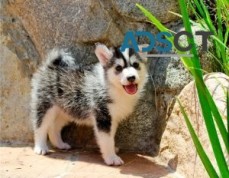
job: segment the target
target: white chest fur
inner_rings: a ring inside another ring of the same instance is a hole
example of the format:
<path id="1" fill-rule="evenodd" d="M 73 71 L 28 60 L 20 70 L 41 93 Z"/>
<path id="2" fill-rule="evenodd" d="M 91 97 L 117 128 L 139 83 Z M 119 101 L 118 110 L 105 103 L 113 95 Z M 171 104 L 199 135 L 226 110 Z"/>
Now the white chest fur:
<path id="1" fill-rule="evenodd" d="M 135 96 L 129 95 L 127 94 L 122 91 L 118 90 L 110 90 L 110 94 L 113 102 L 112 103 L 108 105 L 110 113 L 113 119 L 119 121 L 124 119 L 133 112 L 136 104 L 139 97 L 139 94 L 133 95 Z"/>

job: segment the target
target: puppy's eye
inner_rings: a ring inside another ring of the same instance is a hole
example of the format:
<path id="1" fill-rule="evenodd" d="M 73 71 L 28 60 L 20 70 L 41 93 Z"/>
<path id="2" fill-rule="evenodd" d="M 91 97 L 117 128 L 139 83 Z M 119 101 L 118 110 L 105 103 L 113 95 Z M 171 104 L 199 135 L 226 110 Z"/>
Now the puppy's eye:
<path id="1" fill-rule="evenodd" d="M 136 70 L 137 69 L 139 68 L 139 63 L 135 62 L 134 61 L 133 66 Z"/>
<path id="2" fill-rule="evenodd" d="M 115 69 L 117 70 L 115 71 L 121 72 L 122 70 L 122 66 L 118 65 L 118 67 L 117 65 Z"/>

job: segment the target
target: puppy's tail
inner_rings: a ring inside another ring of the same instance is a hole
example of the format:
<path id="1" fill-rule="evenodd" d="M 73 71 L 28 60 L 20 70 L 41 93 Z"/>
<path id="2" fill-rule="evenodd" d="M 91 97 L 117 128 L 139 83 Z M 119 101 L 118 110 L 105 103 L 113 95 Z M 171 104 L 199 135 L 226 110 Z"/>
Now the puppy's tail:
<path id="1" fill-rule="evenodd" d="M 47 66 L 48 66 L 52 65 L 50 66 L 61 67 L 66 67 L 71 66 L 75 64 L 75 60 L 72 56 L 70 52 L 67 51 L 67 49 L 60 49 L 54 48 L 56 49 L 51 50 L 48 54 L 46 58 L 46 62 L 45 60 Z"/>

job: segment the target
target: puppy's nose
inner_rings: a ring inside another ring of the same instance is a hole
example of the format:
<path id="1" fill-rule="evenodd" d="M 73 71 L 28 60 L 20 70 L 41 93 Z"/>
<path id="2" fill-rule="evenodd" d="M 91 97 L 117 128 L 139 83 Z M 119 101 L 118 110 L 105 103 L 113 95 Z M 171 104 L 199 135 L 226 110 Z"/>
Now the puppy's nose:
<path id="1" fill-rule="evenodd" d="M 127 76 L 127 80 L 130 82 L 134 82 L 136 78 L 135 76 L 129 76 L 128 78 Z"/>

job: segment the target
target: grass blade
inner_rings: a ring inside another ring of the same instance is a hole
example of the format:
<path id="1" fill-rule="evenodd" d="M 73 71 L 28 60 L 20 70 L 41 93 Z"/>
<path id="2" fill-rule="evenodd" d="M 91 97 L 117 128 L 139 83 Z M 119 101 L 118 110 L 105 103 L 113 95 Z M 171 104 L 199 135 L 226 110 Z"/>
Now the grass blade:
<path id="1" fill-rule="evenodd" d="M 212 111 L 211 110 L 207 100 L 206 99 L 204 95 L 204 91 L 203 91 L 199 89 L 198 84 L 197 86 L 197 90 L 202 110 L 203 117 L 205 121 L 206 126 L 208 133 L 211 145 L 212 145 L 213 152 L 215 156 L 218 167 L 220 171 L 222 177 L 228 177 L 229 175 L 229 173 L 227 165 L 222 149 L 220 145 L 219 139 L 217 135 L 216 129 L 214 124 L 211 112 L 208 111 Z M 205 91 L 206 92 L 207 92 L 207 88 Z"/>
<path id="2" fill-rule="evenodd" d="M 227 90 L 227 127 L 229 133 L 229 90 Z M 228 139 L 229 139 L 229 138 L 228 137 Z"/>
<path id="3" fill-rule="evenodd" d="M 208 90 L 206 90 L 206 94 L 207 100 L 210 106 L 210 108 L 215 119 L 215 121 L 218 127 L 223 140 L 228 153 L 229 153 L 229 144 L 228 133 L 225 126 L 224 127 L 223 119 L 220 114 L 214 101 L 211 95 Z"/>
<path id="4" fill-rule="evenodd" d="M 151 13 L 146 9 L 142 6 L 140 4 L 136 3 L 136 5 L 143 13 L 147 18 L 148 16 L 148 19 L 161 31 L 167 32 L 171 31 L 167 28 L 161 23 L 160 22 L 156 17 L 151 14 L 153 13 Z M 172 38 L 172 37 L 168 39 L 171 40 L 170 42 L 172 42 Z"/>
<path id="5" fill-rule="evenodd" d="M 216 112 L 219 110 L 211 108 L 210 106 L 215 106 L 213 99 L 211 103 L 208 103 L 208 95 L 206 95 L 206 93 L 208 94 L 209 92 L 203 80 L 202 75 L 202 74 L 197 72 L 201 70 L 198 70 L 194 76 L 196 84 L 198 94 L 203 116 L 208 133 L 208 134 L 217 163 L 222 177 L 228 177 L 229 175 L 229 171 L 227 165 L 219 140 L 216 130 L 215 125 L 213 121 L 212 114 L 212 112 L 214 116 L 218 116 Z M 183 20 L 186 31 L 192 34 L 192 31 L 188 11 L 187 13 L 187 8 L 185 0 L 179 0 L 180 7 Z M 199 58 L 197 52 L 197 51 L 193 46 L 192 51 L 192 52 L 194 56 L 192 60 L 194 60 L 194 66 L 197 68 L 202 68 L 200 67 Z M 208 13 L 205 6 L 203 6 L 203 4 L 202 0 L 200 0 L 201 3 L 205 12 Z M 189 43 L 194 44 L 194 39 L 189 39 Z M 225 128 L 223 124 L 221 124 L 219 129 L 221 128 Z M 215 118 L 217 122 L 219 120 L 217 119 L 222 119 L 220 116 L 219 118 Z"/>
<path id="6" fill-rule="evenodd" d="M 182 113 L 184 117 L 186 124 L 190 133 L 195 146 L 199 156 L 207 172 L 210 177 L 219 177 L 216 172 L 208 157 L 201 144 L 193 128 L 189 118 L 188 117 L 186 112 L 180 102 L 178 98 L 177 100 L 179 105 Z"/>
<path id="7" fill-rule="evenodd" d="M 192 52 L 193 53 L 195 54 L 195 58 L 191 59 L 191 60 L 188 58 L 181 58 L 182 61 L 187 69 L 193 74 L 194 78 L 196 78 L 197 81 L 196 81 L 199 85 L 201 89 L 201 90 L 205 90 L 206 87 L 204 83 L 202 78 L 202 74 L 198 56 L 197 52 L 194 48 Z M 211 104 L 210 106 L 213 111 L 214 111 L 213 114 L 216 118 L 217 121 L 216 121 L 218 128 L 219 126 L 220 134 L 221 132 L 225 144 L 228 149 L 229 147 L 228 148 L 227 136 L 226 129 L 222 121 L 222 118 L 220 121 L 219 117 L 220 118 L 219 112 L 218 114 L 215 104 Z M 161 31 L 165 31 L 168 32 L 168 29 L 162 24 L 146 9 L 142 6 L 138 4 L 135 5 L 144 13 L 146 17 L 148 17 L 151 22 Z M 189 20 L 189 16 L 187 14 L 186 17 L 186 25 L 184 26 L 190 26 Z M 208 94 L 208 101 L 210 102 L 214 102 L 211 98 L 210 94 Z M 173 45 L 173 38 L 171 37 L 172 38 L 168 39 Z M 183 53 L 177 50 L 175 51 L 179 54 L 181 54 Z M 192 33 L 191 30 L 191 28 L 189 28 L 189 32 Z M 192 38 L 192 44 L 194 44 L 194 40 Z M 194 61 L 195 63 L 192 62 Z M 206 96 L 207 98 L 207 93 Z"/>
<path id="8" fill-rule="evenodd" d="M 216 160 L 218 167 L 220 171 L 220 175 L 223 177 L 229 177 L 229 171 L 222 150 L 216 130 L 216 128 L 213 119 L 213 115 L 216 122 L 224 141 L 226 148 L 228 144 L 227 139 L 227 132 L 225 127 L 222 121 L 222 117 L 221 117 L 213 100 L 203 80 L 202 71 L 197 51 L 195 47 L 195 43 L 194 39 L 188 37 L 188 43 L 194 46 L 191 51 L 194 56 L 191 61 L 190 58 L 181 58 L 184 64 L 194 77 L 196 85 L 200 103 L 202 110 L 203 118 L 204 118 L 208 134 Z M 192 34 L 191 26 L 186 4 L 184 0 L 179 0 L 183 20 L 186 31 Z M 167 29 L 148 11 L 141 6 L 137 4 L 138 8 L 148 17 L 151 22 L 155 25 L 162 31 L 167 31 Z M 215 28 L 212 24 L 208 11 L 204 5 L 202 0 L 200 0 L 199 6 L 200 6 L 205 14 L 206 22 L 209 27 L 209 29 L 213 29 L 215 34 L 216 34 Z M 179 50 L 176 52 L 180 54 Z M 196 1 L 198 0 L 193 0 Z"/>
<path id="9" fill-rule="evenodd" d="M 227 28 L 225 35 L 224 42 L 225 46 L 227 44 L 229 36 L 228 37 L 229 32 L 229 28 Z"/>
<path id="10" fill-rule="evenodd" d="M 161 31 L 164 32 L 168 32 L 169 34 L 170 30 L 161 23 L 160 22 L 155 16 L 142 6 L 141 5 L 137 3 L 136 5 L 151 22 L 153 24 Z M 192 72 L 193 71 L 192 66 L 193 66 L 192 64 L 192 60 L 185 60 L 186 58 L 184 57 L 180 59 L 183 61 L 183 62 L 185 66 L 188 70 Z M 171 43 L 173 47 L 174 50 L 179 54 L 184 54 L 184 52 L 179 52 L 181 51 L 176 50 L 173 43 L 174 39 L 173 37 L 166 37 Z"/>
<path id="11" fill-rule="evenodd" d="M 222 16 L 221 12 L 222 14 L 221 10 L 222 6 L 221 0 L 217 0 L 219 1 L 216 1 L 216 7 L 217 19 L 218 33 L 218 37 L 222 43 L 224 41 L 223 37 L 223 33 L 222 20 Z M 226 57 L 224 45 L 219 44 L 220 52 L 221 50 L 221 56 L 224 64 L 225 62 L 226 64 Z"/>
<path id="12" fill-rule="evenodd" d="M 210 30 L 211 31 L 216 35 L 217 34 L 216 29 L 213 24 L 212 19 L 211 21 L 210 15 L 208 10 L 204 4 L 203 0 L 199 0 L 200 3 L 205 15 L 205 18 L 204 18 Z M 198 0 L 194 0 L 196 1 Z"/>

